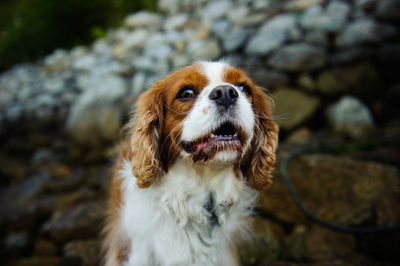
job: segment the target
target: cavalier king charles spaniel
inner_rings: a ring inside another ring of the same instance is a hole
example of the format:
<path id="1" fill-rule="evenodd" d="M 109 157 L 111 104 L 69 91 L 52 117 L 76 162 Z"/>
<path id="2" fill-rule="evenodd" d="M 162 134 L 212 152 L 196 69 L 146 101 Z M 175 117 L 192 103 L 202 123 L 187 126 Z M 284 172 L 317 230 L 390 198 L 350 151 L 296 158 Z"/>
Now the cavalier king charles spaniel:
<path id="1" fill-rule="evenodd" d="M 278 127 L 272 119 L 271 100 L 244 72 L 223 62 L 201 62 L 172 73 L 141 95 L 137 102 L 137 112 L 129 126 L 129 140 L 120 155 L 112 181 L 105 241 L 105 265 L 238 265 L 239 261 L 233 243 L 240 231 L 247 231 L 248 219 L 257 198 L 257 192 L 271 184 L 271 173 L 275 160 L 275 151 L 277 147 Z"/>

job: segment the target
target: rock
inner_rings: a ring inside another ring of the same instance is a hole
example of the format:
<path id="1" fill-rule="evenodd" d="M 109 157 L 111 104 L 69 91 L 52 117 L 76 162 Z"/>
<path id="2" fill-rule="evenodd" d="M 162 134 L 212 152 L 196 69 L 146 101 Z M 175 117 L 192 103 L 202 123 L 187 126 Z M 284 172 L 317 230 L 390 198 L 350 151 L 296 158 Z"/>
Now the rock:
<path id="1" fill-rule="evenodd" d="M 2 177 L 1 183 L 7 183 L 16 184 L 20 183 L 26 178 L 28 171 L 27 166 L 23 163 L 16 159 L 12 158 L 8 156 L 0 155 L 0 174 Z"/>
<path id="2" fill-rule="evenodd" d="M 227 14 L 230 9 L 232 4 L 230 1 L 222 0 L 219 0 L 215 1 L 211 1 L 206 5 L 202 11 L 202 20 L 204 21 L 211 22 Z"/>
<path id="3" fill-rule="evenodd" d="M 28 248 L 29 250 L 29 245 L 31 244 L 31 240 L 28 232 L 26 231 L 22 231 L 18 232 L 9 232 L 4 240 L 2 239 L 0 243 L 1 247 L 0 254 L 0 258 L 2 258 L 2 260 L 8 260 L 16 258 L 21 257 Z"/>
<path id="4" fill-rule="evenodd" d="M 340 233 L 323 228 L 315 225 L 310 228 L 307 228 L 303 226 L 297 226 L 289 236 L 284 239 L 285 252 L 284 257 L 288 259 L 299 261 L 329 262 L 333 261 L 337 258 L 348 257 L 355 253 L 356 241 L 355 237 L 349 234 Z M 341 264 L 333 264 L 336 265 L 343 265 Z"/>
<path id="5" fill-rule="evenodd" d="M 310 212 L 325 221 L 339 225 L 354 226 L 369 221 L 374 218 L 373 209 L 376 202 L 386 193 L 400 193 L 399 186 L 399 170 L 392 166 L 372 162 L 353 159 L 347 156 L 336 156 L 324 154 L 313 154 L 302 156 L 293 160 L 290 164 L 288 170 L 292 183 L 302 202 Z M 295 204 L 281 178 L 275 173 L 275 182 L 269 189 L 262 193 L 260 200 L 260 205 L 262 209 L 271 215 L 291 224 L 303 223 L 306 219 Z M 279 211 L 283 208 L 285 212 Z"/>
<path id="6" fill-rule="evenodd" d="M 178 11 L 181 7 L 182 1 L 178 0 L 158 0 L 157 3 L 158 9 L 163 12 L 173 14 L 177 13 Z"/>
<path id="7" fill-rule="evenodd" d="M 145 89 L 146 88 L 145 83 L 146 85 L 146 76 L 144 72 L 136 72 L 132 79 L 131 92 L 133 98 L 137 98 Z"/>
<path id="8" fill-rule="evenodd" d="M 384 81 L 389 84 L 394 84 L 399 83 L 399 77 L 398 73 L 397 68 L 400 64 L 400 44 L 392 43 L 394 44 L 389 44 L 385 45 L 379 49 L 377 57 L 377 64 L 379 71 L 379 73 L 383 80 Z"/>
<path id="9" fill-rule="evenodd" d="M 73 63 L 73 68 L 77 69 L 78 70 L 84 70 L 88 71 L 95 67 L 97 63 L 97 59 L 95 55 L 89 53 L 77 58 Z"/>
<path id="10" fill-rule="evenodd" d="M 59 257 L 53 256 L 37 256 L 39 257 L 34 257 L 16 260 L 6 264 L 6 266 L 35 266 L 54 265 L 60 265 L 57 263 L 59 263 L 61 259 Z"/>
<path id="11" fill-rule="evenodd" d="M 247 38 L 249 35 L 249 31 L 246 30 L 242 28 L 232 28 L 228 33 L 223 39 L 223 47 L 226 52 L 232 52 L 236 50 L 242 46 L 245 42 Z"/>
<path id="12" fill-rule="evenodd" d="M 300 23 L 302 27 L 308 30 L 322 30 L 328 32 L 337 32 L 343 28 L 351 11 L 351 6 L 346 2 L 333 0 L 335 1 L 329 1 L 329 3 L 325 10 L 323 9 L 321 5 L 314 5 L 307 9 L 301 19 Z"/>
<path id="13" fill-rule="evenodd" d="M 124 26 L 128 28 L 137 28 L 141 27 L 156 30 L 154 29 L 159 29 L 162 27 L 163 21 L 162 16 L 158 14 L 146 11 L 141 11 L 127 17 L 124 21 Z"/>
<path id="14" fill-rule="evenodd" d="M 367 107 L 360 101 L 356 98 L 348 96 L 341 98 L 337 103 L 329 107 L 327 111 L 327 117 L 330 122 L 332 128 L 336 131 L 350 136 L 354 138 L 359 138 L 366 135 L 374 128 L 374 124 L 371 113 Z"/>
<path id="15" fill-rule="evenodd" d="M 325 53 L 323 49 L 317 46 L 306 44 L 301 43 L 297 44 L 290 44 L 283 47 L 272 54 L 268 60 L 268 64 L 272 67 L 276 69 L 289 71 L 294 72 L 306 71 L 313 70 L 320 68 L 325 65 L 326 58 L 325 57 Z"/>
<path id="16" fill-rule="evenodd" d="M 188 21 L 188 15 L 185 13 L 181 13 L 183 14 L 179 14 L 172 16 L 166 18 L 164 25 L 164 29 L 169 30 L 181 30 L 187 25 Z"/>
<path id="17" fill-rule="evenodd" d="M 198 40 L 189 44 L 187 48 L 187 50 L 190 55 L 193 59 L 194 60 L 214 60 L 218 58 L 220 56 L 221 52 L 218 44 L 216 40 L 210 39 L 206 39 L 204 40 Z"/>
<path id="18" fill-rule="evenodd" d="M 115 140 L 119 133 L 122 122 L 122 110 L 120 106 L 117 102 L 127 91 L 124 80 L 116 76 L 110 75 L 89 79 L 86 90 L 80 95 L 76 102 L 71 108 L 67 122 L 67 128 L 71 137 L 75 142 L 89 146 L 93 146 L 100 145 L 105 142 Z"/>
<path id="19" fill-rule="evenodd" d="M 39 256 L 52 256 L 57 254 L 57 246 L 52 242 L 48 240 L 44 239 L 39 239 L 35 244 L 34 251 L 34 255 Z"/>
<path id="20" fill-rule="evenodd" d="M 43 61 L 46 67 L 46 70 L 50 72 L 57 71 L 61 71 L 66 69 L 71 66 L 70 65 L 70 58 L 66 50 L 58 49 L 48 56 L 45 57 Z"/>
<path id="21" fill-rule="evenodd" d="M 331 65 L 341 64 L 356 63 L 362 61 L 369 61 L 371 60 L 373 56 L 373 52 L 369 49 L 365 48 L 360 48 L 356 47 L 354 48 L 347 49 L 340 51 L 336 52 L 329 56 L 328 61 Z"/>
<path id="22" fill-rule="evenodd" d="M 318 45 L 323 47 L 327 47 L 328 43 L 328 38 L 326 34 L 322 31 L 318 30 L 314 30 L 309 32 L 305 35 L 304 40 L 309 43 Z"/>
<path id="23" fill-rule="evenodd" d="M 272 223 L 272 222 L 258 218 L 259 219 L 254 219 L 253 224 L 255 229 L 250 242 L 241 243 L 238 248 L 239 257 L 242 265 L 258 265 L 257 263 L 263 260 L 263 259 L 267 259 L 271 261 L 275 261 L 278 257 L 280 252 L 280 244 L 274 231 L 275 228 L 280 231 L 283 229 L 278 225 Z"/>
<path id="24" fill-rule="evenodd" d="M 295 0 L 293 1 L 289 1 L 289 3 L 287 3 L 287 7 L 289 10 L 302 11 L 310 7 L 321 3 L 325 1 L 321 0 Z"/>
<path id="25" fill-rule="evenodd" d="M 275 101 L 274 117 L 276 117 L 276 121 L 281 129 L 286 130 L 290 130 L 298 126 L 311 117 L 317 109 L 320 104 L 320 100 L 318 98 L 310 96 L 299 91 L 291 89 L 280 89 L 273 93 L 273 98 Z"/>
<path id="26" fill-rule="evenodd" d="M 125 38 L 124 38 L 122 42 L 122 46 L 125 51 L 130 51 L 128 50 L 133 49 L 142 48 L 146 42 L 146 41 L 149 37 L 149 32 L 143 29 L 137 29 L 127 34 Z"/>
<path id="27" fill-rule="evenodd" d="M 300 75 L 297 80 L 297 83 L 300 87 L 304 88 L 309 91 L 315 91 L 317 86 L 315 81 L 309 74 L 305 73 L 304 73 Z"/>
<path id="28" fill-rule="evenodd" d="M 376 4 L 379 1 L 375 0 L 357 0 L 355 3 L 356 7 L 369 12 L 370 11 L 371 11 L 375 8 Z"/>
<path id="29" fill-rule="evenodd" d="M 221 39 L 224 39 L 230 31 L 232 24 L 229 20 L 225 19 L 220 19 L 211 25 L 210 29 L 211 33 L 215 34 L 215 35 Z"/>
<path id="30" fill-rule="evenodd" d="M 277 71 L 264 68 L 265 67 L 256 67 L 253 69 L 248 73 L 252 79 L 259 85 L 268 89 L 274 88 L 286 85 L 289 83 L 289 79 L 287 75 L 282 72 Z"/>
<path id="31" fill-rule="evenodd" d="M 383 0 L 379 1 L 376 2 L 378 2 L 375 14 L 378 18 L 386 20 L 392 20 L 398 22 L 400 21 L 400 15 L 399 17 L 400 11 L 400 2 L 396 0 Z"/>
<path id="32" fill-rule="evenodd" d="M 297 19 L 294 15 L 288 14 L 276 16 L 262 25 L 256 34 L 249 41 L 246 47 L 246 53 L 251 54 L 259 54 L 266 55 L 275 49 L 279 47 L 288 40 L 292 39 L 298 39 L 299 33 L 296 24 Z"/>
<path id="33" fill-rule="evenodd" d="M 96 202 L 87 202 L 63 211 L 58 211 L 53 214 L 51 218 L 43 227 L 44 231 L 48 232 L 53 240 L 59 243 L 63 243 L 73 239 L 83 239 L 93 237 L 97 237 L 102 229 L 101 226 L 105 213 L 105 209 L 106 203 L 102 201 Z"/>
<path id="34" fill-rule="evenodd" d="M 371 64 L 367 63 L 368 64 L 360 64 L 352 65 L 344 67 L 339 67 L 324 71 L 319 75 L 317 79 L 318 89 L 322 92 L 328 94 L 336 94 L 340 92 L 350 91 L 357 94 L 366 96 L 371 94 L 374 91 L 381 86 L 380 83 L 377 72 Z"/>
<path id="35" fill-rule="evenodd" d="M 379 43 L 383 39 L 392 37 L 397 31 L 393 26 L 386 24 L 379 24 L 375 21 L 371 19 L 365 18 L 361 18 L 351 23 L 340 33 L 336 39 L 336 46 L 339 47 L 353 46 L 362 44 L 373 43 Z"/>
<path id="36" fill-rule="evenodd" d="M 81 258 L 82 266 L 92 266 L 99 265 L 101 258 L 99 255 L 101 251 L 99 242 L 96 240 L 79 240 L 66 243 L 63 248 L 64 256 L 69 257 L 77 257 Z"/>

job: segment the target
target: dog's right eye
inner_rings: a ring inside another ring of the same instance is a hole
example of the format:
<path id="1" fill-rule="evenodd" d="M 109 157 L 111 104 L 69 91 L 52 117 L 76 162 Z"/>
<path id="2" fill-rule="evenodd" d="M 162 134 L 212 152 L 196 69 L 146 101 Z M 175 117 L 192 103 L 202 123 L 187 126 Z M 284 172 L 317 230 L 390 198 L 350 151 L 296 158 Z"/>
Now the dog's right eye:
<path id="1" fill-rule="evenodd" d="M 177 96 L 177 100 L 178 99 L 182 101 L 187 101 L 196 98 L 196 93 L 193 87 L 191 86 L 184 86 L 179 92 Z"/>

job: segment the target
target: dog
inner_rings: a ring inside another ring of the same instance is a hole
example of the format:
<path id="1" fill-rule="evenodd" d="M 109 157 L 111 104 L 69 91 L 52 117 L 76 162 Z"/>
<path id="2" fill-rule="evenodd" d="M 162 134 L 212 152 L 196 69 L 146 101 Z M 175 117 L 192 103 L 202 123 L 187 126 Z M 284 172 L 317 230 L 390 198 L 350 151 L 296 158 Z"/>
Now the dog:
<path id="1" fill-rule="evenodd" d="M 244 72 L 224 62 L 200 62 L 193 65 L 180 69 L 157 82 L 136 101 L 136 113 L 128 127 L 128 142 L 121 152 L 113 174 L 104 241 L 106 265 L 239 265 L 238 257 L 234 244 L 237 235 L 248 230 L 248 217 L 251 213 L 259 191 L 271 184 L 271 172 L 273 168 L 278 140 L 278 127 L 272 119 L 272 100 Z"/>

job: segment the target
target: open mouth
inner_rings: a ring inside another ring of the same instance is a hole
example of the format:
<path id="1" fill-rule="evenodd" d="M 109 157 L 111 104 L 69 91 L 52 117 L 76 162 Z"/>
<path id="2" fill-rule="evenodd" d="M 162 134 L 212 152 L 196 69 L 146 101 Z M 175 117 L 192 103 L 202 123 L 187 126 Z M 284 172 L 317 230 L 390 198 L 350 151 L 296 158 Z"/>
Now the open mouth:
<path id="1" fill-rule="evenodd" d="M 194 155 L 195 156 L 200 154 L 202 155 L 213 156 L 217 152 L 225 150 L 229 150 L 238 152 L 242 152 L 242 143 L 244 139 L 244 135 L 241 129 L 233 124 L 233 123 L 228 121 L 223 123 L 215 129 L 210 132 L 209 134 L 194 141 L 188 142 L 183 142 L 182 146 L 185 151 Z"/>

